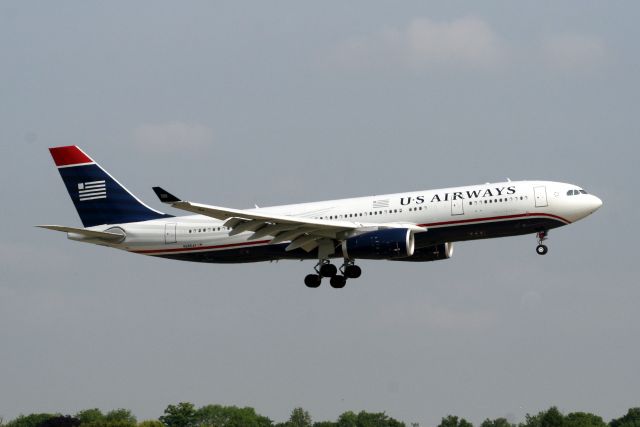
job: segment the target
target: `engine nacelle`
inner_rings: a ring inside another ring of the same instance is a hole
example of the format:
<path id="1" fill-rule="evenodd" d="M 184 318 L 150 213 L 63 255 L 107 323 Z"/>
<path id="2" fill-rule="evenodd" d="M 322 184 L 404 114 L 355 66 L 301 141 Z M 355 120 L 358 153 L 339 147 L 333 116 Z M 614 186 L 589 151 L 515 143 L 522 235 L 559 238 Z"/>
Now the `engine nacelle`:
<path id="1" fill-rule="evenodd" d="M 413 255 L 409 257 L 398 259 L 395 260 L 399 261 L 422 262 L 441 260 L 448 259 L 452 257 L 453 253 L 453 243 L 449 242 L 445 242 L 447 243 L 439 244 L 423 248 L 416 249 Z"/>
<path id="2" fill-rule="evenodd" d="M 409 229 L 397 228 L 391 228 L 364 233 L 350 238 L 342 242 L 342 248 L 343 256 L 348 259 L 394 259 L 408 257 L 414 254 L 415 244 L 415 240 L 413 232 Z"/>

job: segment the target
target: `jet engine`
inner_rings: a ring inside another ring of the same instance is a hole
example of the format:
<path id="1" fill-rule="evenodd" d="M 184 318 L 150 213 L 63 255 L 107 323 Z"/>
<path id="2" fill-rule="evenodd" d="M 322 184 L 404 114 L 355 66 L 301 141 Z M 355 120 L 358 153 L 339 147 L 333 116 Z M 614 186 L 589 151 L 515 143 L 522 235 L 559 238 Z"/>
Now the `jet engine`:
<path id="1" fill-rule="evenodd" d="M 392 259 L 408 257 L 414 255 L 415 243 L 414 233 L 411 230 L 402 228 L 392 228 L 368 232 L 349 238 L 342 242 L 342 248 L 343 256 L 348 259 Z"/>
<path id="2" fill-rule="evenodd" d="M 422 248 L 416 249 L 411 257 L 393 259 L 399 261 L 424 262 L 448 259 L 452 257 L 453 253 L 453 243 L 449 242 L 439 244 Z"/>

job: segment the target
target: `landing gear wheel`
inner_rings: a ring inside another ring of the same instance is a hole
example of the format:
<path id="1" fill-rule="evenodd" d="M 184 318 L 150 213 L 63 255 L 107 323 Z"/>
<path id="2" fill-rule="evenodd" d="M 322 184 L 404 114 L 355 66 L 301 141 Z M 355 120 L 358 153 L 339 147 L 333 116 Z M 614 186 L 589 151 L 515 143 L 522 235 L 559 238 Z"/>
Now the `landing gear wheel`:
<path id="1" fill-rule="evenodd" d="M 331 276 L 330 283 L 331 287 L 336 288 L 343 288 L 346 284 L 346 277 L 341 275 L 336 275 L 332 277 Z"/>
<path id="2" fill-rule="evenodd" d="M 538 242 L 538 246 L 536 248 L 536 252 L 540 255 L 545 255 L 548 251 L 548 247 L 542 243 L 548 238 L 548 231 L 544 230 L 540 231 L 536 234 Z"/>
<path id="3" fill-rule="evenodd" d="M 346 278 L 355 279 L 361 276 L 362 271 L 360 267 L 356 265 L 347 265 L 344 269 L 344 275 Z"/>
<path id="4" fill-rule="evenodd" d="M 319 275 L 315 274 L 310 274 L 305 277 L 304 281 L 306 286 L 310 288 L 316 288 L 320 286 L 321 282 L 321 278 Z"/>
<path id="5" fill-rule="evenodd" d="M 328 263 L 324 263 L 326 264 L 322 264 L 319 268 L 319 272 L 320 276 L 325 277 L 332 277 L 336 276 L 337 272 L 337 268 L 335 265 Z"/>

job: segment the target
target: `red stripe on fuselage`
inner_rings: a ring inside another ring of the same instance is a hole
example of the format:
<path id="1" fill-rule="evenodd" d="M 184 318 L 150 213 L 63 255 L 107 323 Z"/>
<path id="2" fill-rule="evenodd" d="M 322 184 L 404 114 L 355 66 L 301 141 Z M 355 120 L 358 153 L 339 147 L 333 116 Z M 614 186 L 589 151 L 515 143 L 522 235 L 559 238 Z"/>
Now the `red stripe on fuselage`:
<path id="1" fill-rule="evenodd" d="M 269 243 L 271 240 L 259 240 L 261 241 L 256 241 L 236 243 L 219 245 L 211 246 L 204 246 L 189 248 L 158 249 L 148 250 L 131 250 L 131 252 L 143 254 L 168 253 L 196 251 L 214 249 L 221 249 L 235 247 L 239 247 L 256 245 Z"/>
<path id="2" fill-rule="evenodd" d="M 500 216 L 479 218 L 475 219 L 456 220 L 423 224 L 419 224 L 419 226 L 426 227 L 434 227 L 438 226 L 451 225 L 473 223 L 493 221 L 507 219 L 514 219 L 519 218 L 534 217 L 538 216 L 549 217 L 569 224 L 572 222 L 568 220 L 556 215 L 544 213 L 528 213 L 524 214 L 520 214 Z"/>
<path id="3" fill-rule="evenodd" d="M 94 161 L 89 157 L 76 146 L 65 146 L 61 147 L 56 147 L 48 148 L 51 154 L 55 163 L 57 167 L 63 166 L 67 166 L 71 165 L 80 164 L 92 163 Z"/>

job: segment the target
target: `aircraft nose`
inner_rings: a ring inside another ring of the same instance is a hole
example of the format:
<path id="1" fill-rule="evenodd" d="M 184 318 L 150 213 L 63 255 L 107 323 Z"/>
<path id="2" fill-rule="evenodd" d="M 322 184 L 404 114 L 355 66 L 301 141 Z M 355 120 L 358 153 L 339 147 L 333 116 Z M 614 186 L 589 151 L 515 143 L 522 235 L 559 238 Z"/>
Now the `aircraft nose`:
<path id="1" fill-rule="evenodd" d="M 603 202 L 601 199 L 594 195 L 591 195 L 590 206 L 590 207 L 592 211 L 593 212 L 600 208 L 603 204 Z"/>

